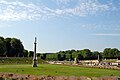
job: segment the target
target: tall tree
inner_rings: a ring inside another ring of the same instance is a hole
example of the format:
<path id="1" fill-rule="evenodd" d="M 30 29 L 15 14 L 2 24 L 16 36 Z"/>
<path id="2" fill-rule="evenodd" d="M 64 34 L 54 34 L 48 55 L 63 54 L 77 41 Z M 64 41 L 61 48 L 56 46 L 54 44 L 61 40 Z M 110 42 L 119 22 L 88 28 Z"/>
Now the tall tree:
<path id="1" fill-rule="evenodd" d="M 4 38 L 2 37 L 0 37 L 0 54 L 1 56 L 5 55 L 6 49 L 6 45 L 4 41 Z"/>
<path id="2" fill-rule="evenodd" d="M 102 55 L 103 58 L 110 58 L 109 52 L 110 53 L 109 51 L 112 49 L 110 48 L 105 48 Z"/>
<path id="3" fill-rule="evenodd" d="M 81 53 L 84 59 L 90 59 L 90 57 L 92 54 L 90 50 L 88 49 L 83 49 L 85 50 L 81 50 Z"/>
<path id="4" fill-rule="evenodd" d="M 102 54 L 103 59 L 104 58 L 113 59 L 119 58 L 119 50 L 115 48 L 111 49 L 112 48 L 105 48 Z"/>
<path id="5" fill-rule="evenodd" d="M 76 57 L 78 60 L 83 60 L 83 56 L 80 51 L 78 51 Z"/>
<path id="6" fill-rule="evenodd" d="M 61 55 L 61 61 L 62 61 L 66 59 L 66 55 L 64 51 L 61 51 L 57 53 Z"/>
<path id="7" fill-rule="evenodd" d="M 10 41 L 11 43 L 11 38 L 7 38 L 5 39 L 6 47 L 6 55 L 9 55 L 10 53 L 11 48 L 11 44 Z"/>
<path id="8" fill-rule="evenodd" d="M 112 49 L 112 55 L 113 53 L 112 57 L 115 58 L 119 58 L 119 50 L 115 48 Z"/>
<path id="9" fill-rule="evenodd" d="M 100 53 L 98 51 L 94 51 L 93 53 L 92 51 L 91 59 L 94 59 L 92 60 L 97 59 L 98 59 L 98 54 L 100 57 Z"/>
<path id="10" fill-rule="evenodd" d="M 18 55 L 18 57 L 23 55 L 23 52 L 24 48 L 21 41 L 19 39 L 13 38 L 12 39 L 10 43 L 11 43 L 11 49 L 12 53 L 14 53 L 17 58 Z"/>

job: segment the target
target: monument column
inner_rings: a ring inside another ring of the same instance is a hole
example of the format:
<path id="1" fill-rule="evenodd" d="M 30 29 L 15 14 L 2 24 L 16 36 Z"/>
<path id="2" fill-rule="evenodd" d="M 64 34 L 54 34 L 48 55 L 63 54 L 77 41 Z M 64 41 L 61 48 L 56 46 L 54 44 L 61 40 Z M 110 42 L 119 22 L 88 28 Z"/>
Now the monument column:
<path id="1" fill-rule="evenodd" d="M 34 48 L 34 54 L 33 61 L 33 65 L 31 66 L 36 67 L 37 67 L 37 63 L 36 54 L 36 46 L 37 42 L 36 44 L 37 38 L 35 36 Z"/>

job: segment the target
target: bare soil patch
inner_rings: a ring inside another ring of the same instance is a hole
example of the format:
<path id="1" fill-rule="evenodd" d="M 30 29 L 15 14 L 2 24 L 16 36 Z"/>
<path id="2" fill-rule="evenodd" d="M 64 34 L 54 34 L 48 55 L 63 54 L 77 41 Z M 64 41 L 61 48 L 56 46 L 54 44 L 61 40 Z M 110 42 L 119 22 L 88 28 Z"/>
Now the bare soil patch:
<path id="1" fill-rule="evenodd" d="M 120 80 L 120 77 L 116 76 L 111 76 L 97 77 L 91 77 L 79 76 L 81 77 L 73 76 L 49 76 L 51 75 L 45 76 L 38 76 L 26 74 L 22 75 L 24 74 L 20 74 L 6 73 L 0 73 L 0 80 Z"/>

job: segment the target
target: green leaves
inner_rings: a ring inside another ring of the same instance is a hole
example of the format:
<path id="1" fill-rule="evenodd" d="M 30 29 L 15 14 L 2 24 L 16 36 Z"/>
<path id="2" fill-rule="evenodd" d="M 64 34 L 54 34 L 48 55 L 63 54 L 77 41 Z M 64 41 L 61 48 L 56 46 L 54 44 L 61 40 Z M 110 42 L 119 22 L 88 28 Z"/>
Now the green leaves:
<path id="1" fill-rule="evenodd" d="M 0 37 L 0 55 L 4 55 L 4 54 L 6 51 L 6 45 L 3 37 Z"/>
<path id="2" fill-rule="evenodd" d="M 3 55 L 10 57 L 8 56 L 12 57 L 17 56 L 15 57 L 20 56 L 18 57 L 23 56 L 23 52 L 24 48 L 22 43 L 19 39 L 13 38 L 5 38 L 5 39 L 2 37 L 0 37 L 0 56 L 4 56 Z"/>
<path id="3" fill-rule="evenodd" d="M 120 58 L 120 51 L 118 49 L 114 48 L 113 49 L 111 48 L 105 48 L 102 54 L 102 56 L 103 58 L 112 59 Z"/>

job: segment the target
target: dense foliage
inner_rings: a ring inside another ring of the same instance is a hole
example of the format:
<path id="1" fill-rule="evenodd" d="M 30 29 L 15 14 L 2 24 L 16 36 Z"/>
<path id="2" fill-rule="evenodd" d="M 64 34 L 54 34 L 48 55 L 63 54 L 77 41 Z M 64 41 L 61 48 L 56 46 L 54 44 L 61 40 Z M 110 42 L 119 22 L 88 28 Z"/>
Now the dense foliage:
<path id="1" fill-rule="evenodd" d="M 44 60 L 57 60 L 62 61 L 66 60 L 70 61 L 75 59 L 73 58 L 77 58 L 79 60 L 93 60 L 98 58 L 98 54 L 101 60 L 102 59 L 120 59 L 120 51 L 116 48 L 105 48 L 103 52 L 100 52 L 96 51 L 92 52 L 92 51 L 88 49 L 78 50 L 72 50 L 60 51 L 56 53 L 44 53 L 42 54 L 38 53 L 37 56 L 38 57 Z M 21 41 L 19 39 L 13 38 L 6 38 L 0 37 L 0 57 L 33 57 L 34 52 L 32 51 L 25 50 L 23 45 Z"/>
<path id="2" fill-rule="evenodd" d="M 0 56 L 3 57 L 7 57 L 5 56 L 10 57 L 22 57 L 23 55 L 24 47 L 22 43 L 19 39 L 13 38 L 6 38 L 0 37 Z"/>
<path id="3" fill-rule="evenodd" d="M 46 60 L 57 60 L 62 61 L 67 60 L 70 61 L 75 59 L 73 58 L 77 58 L 79 60 L 93 60 L 98 59 L 98 54 L 99 56 L 99 58 L 102 59 L 120 59 L 120 51 L 118 49 L 114 48 L 113 49 L 111 48 L 105 48 L 103 52 L 100 52 L 96 51 L 92 52 L 92 51 L 88 49 L 78 50 L 74 50 L 60 51 L 56 53 L 52 54 L 44 54 L 46 56 L 44 56 Z M 43 54 L 41 55 L 42 57 L 43 55 Z"/>

